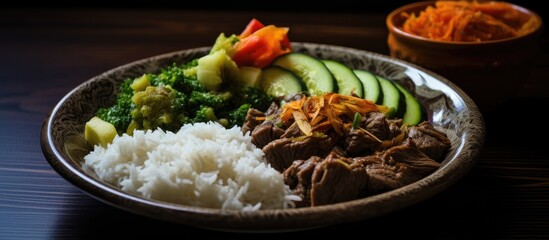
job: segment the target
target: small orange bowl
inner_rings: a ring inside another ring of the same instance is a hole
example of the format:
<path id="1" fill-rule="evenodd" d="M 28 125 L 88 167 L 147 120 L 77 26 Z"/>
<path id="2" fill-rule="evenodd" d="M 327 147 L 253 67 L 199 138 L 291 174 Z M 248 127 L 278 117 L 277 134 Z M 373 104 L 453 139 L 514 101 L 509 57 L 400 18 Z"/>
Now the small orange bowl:
<path id="1" fill-rule="evenodd" d="M 392 11 L 386 18 L 386 24 L 389 30 L 388 43 L 391 56 L 425 67 L 445 77 L 463 89 L 477 104 L 483 110 L 492 109 L 509 99 L 521 89 L 528 77 L 531 64 L 541 46 L 542 19 L 535 12 L 513 4 L 509 3 L 513 8 L 534 18 L 533 30 L 523 35 L 496 40 L 476 42 L 464 42 L 433 40 L 403 31 L 403 25 L 407 18 L 403 13 L 409 14 L 413 13 L 417 16 L 429 6 L 435 6 L 435 1 L 423 1 L 405 5 Z"/>

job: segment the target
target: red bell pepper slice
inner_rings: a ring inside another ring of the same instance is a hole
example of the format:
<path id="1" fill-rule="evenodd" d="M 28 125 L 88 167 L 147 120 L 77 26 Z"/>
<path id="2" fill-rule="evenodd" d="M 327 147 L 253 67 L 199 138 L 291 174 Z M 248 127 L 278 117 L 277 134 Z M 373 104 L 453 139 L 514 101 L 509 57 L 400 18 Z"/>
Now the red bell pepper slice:
<path id="1" fill-rule="evenodd" d="M 264 27 L 264 23 L 263 25 L 261 22 L 254 18 L 248 24 L 242 33 L 238 36 L 239 38 L 240 39 L 245 38 L 251 35 L 251 34 Z"/>
<path id="2" fill-rule="evenodd" d="M 249 66 L 261 68 L 268 66 L 275 58 L 283 54 L 290 52 L 291 50 L 290 42 L 287 36 L 289 29 L 287 28 L 280 28 L 273 25 L 268 25 L 254 32 L 250 35 L 242 39 L 234 45 L 235 51 L 232 58 L 239 66 Z"/>

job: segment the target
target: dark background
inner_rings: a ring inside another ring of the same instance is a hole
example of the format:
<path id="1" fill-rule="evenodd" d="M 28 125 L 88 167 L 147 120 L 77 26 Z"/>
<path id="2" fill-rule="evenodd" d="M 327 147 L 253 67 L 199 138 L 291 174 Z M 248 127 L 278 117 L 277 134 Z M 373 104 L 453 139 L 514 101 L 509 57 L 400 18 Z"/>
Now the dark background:
<path id="1" fill-rule="evenodd" d="M 209 10 L 264 11 L 275 11 L 320 12 L 344 12 L 367 13 L 379 13 L 388 12 L 396 8 L 405 4 L 418 1 L 408 0 L 368 0 L 360 1 L 344 0 L 328 1 L 324 2 L 320 1 L 293 1 L 289 0 L 267 1 L 252 1 L 246 0 L 242 1 L 202 1 L 198 0 L 188 1 L 178 0 L 180 1 L 165 0 L 147 1 L 139 0 L 135 1 L 129 0 L 125 1 L 121 0 L 111 1 L 104 0 L 94 1 L 40 1 L 31 3 L 24 1 L 12 1 L 3 3 L 3 7 L 52 9 L 50 8 L 92 8 L 157 9 L 181 9 L 190 10 L 194 9 L 198 10 L 205 9 Z M 547 14 L 547 8 L 543 8 L 544 0 L 509 0 L 505 2 L 513 3 L 535 11 L 543 15 Z"/>
<path id="2" fill-rule="evenodd" d="M 25 1 L 13 1 L 2 3 L 4 9 L 39 9 L 43 10 L 64 9 L 125 9 L 148 10 L 191 10 L 238 11 L 264 12 L 269 11 L 295 12 L 312 13 L 326 13 L 328 19 L 331 12 L 332 14 L 339 13 L 364 14 L 373 13 L 387 13 L 403 5 L 414 2 L 418 2 L 420 0 L 372 0 L 354 1 L 350 0 L 318 1 L 306 1 L 290 0 L 268 1 L 231 0 L 213 1 L 196 0 L 186 1 L 160 0 L 150 1 L 138 0 L 134 1 L 130 0 L 122 0 L 110 1 L 106 0 L 90 1 L 39 1 L 35 3 L 29 3 Z M 545 20 L 549 11 L 544 0 L 508 0 L 507 2 L 515 4 L 537 12 Z"/>
<path id="3" fill-rule="evenodd" d="M 131 237 L 175 235 L 182 239 L 198 236 L 210 239 L 220 235 L 225 238 L 276 239 L 327 237 L 328 233 L 337 233 L 342 238 L 352 234 L 361 238 L 460 239 L 549 239 L 549 165 L 546 139 L 549 134 L 543 115 L 549 101 L 549 38 L 545 37 L 539 60 L 535 65 L 534 79 L 515 97 L 496 109 L 484 109 L 488 134 L 479 159 L 469 174 L 452 187 L 423 202 L 379 218 L 302 232 L 265 235 L 248 235 L 214 232 L 158 221 L 132 214 L 104 204 L 83 193 L 52 170 L 42 154 L 39 141 L 42 122 L 54 105 L 69 91 L 89 78 L 120 65 L 150 56 L 188 48 L 210 45 L 220 31 L 239 32 L 253 15 L 266 23 L 291 27 L 292 40 L 342 45 L 387 54 L 384 16 L 392 10 L 411 1 L 353 1 L 345 0 L 300 2 L 296 0 L 268 1 L 152 1 L 47 1 L 29 4 L 23 1 L 3 2 L 0 11 L 0 239 L 103 239 L 111 233 L 124 233 Z M 536 11 L 547 20 L 546 0 L 532 1 L 509 1 Z M 203 29 L 193 23 L 205 24 L 209 29 Z"/>

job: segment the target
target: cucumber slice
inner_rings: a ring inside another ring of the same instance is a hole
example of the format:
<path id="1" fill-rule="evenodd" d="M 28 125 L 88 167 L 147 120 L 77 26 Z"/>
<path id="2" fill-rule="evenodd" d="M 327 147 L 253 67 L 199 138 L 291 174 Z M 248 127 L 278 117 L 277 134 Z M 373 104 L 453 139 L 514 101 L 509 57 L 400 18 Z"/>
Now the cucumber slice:
<path id="1" fill-rule="evenodd" d="M 341 63 L 333 60 L 321 60 L 326 66 L 331 73 L 335 80 L 337 84 L 338 89 L 338 93 L 344 95 L 355 95 L 361 98 L 365 97 L 364 96 L 362 83 L 356 75 L 354 74 L 353 70 Z"/>
<path id="2" fill-rule="evenodd" d="M 389 108 L 389 112 L 387 113 L 387 117 L 390 118 L 394 116 L 399 110 L 400 96 L 400 92 L 391 81 L 384 78 L 380 76 L 376 75 L 377 80 L 378 80 L 383 94 L 382 105 L 386 106 Z"/>
<path id="3" fill-rule="evenodd" d="M 279 97 L 297 93 L 304 91 L 303 87 L 298 77 L 296 76 L 290 71 L 280 67 L 274 66 L 263 69 L 261 77 L 261 86 L 264 91 L 270 96 Z"/>
<path id="4" fill-rule="evenodd" d="M 423 120 L 423 110 L 421 105 L 418 101 L 411 93 L 398 83 L 394 82 L 394 84 L 403 95 L 405 99 L 406 111 L 404 112 L 403 121 L 404 124 L 412 125 L 416 125 L 422 122 Z"/>
<path id="5" fill-rule="evenodd" d="M 352 70 L 362 83 L 364 90 L 364 99 L 370 100 L 376 103 L 380 103 L 380 91 L 381 93 L 380 85 L 375 75 L 365 70 Z"/>
<path id="6" fill-rule="evenodd" d="M 281 56 L 274 61 L 273 65 L 279 66 L 292 72 L 303 81 L 310 95 L 320 95 L 331 92 L 337 92 L 337 86 L 333 77 L 327 67 L 319 60 L 311 56 L 301 53 L 292 52 Z"/>

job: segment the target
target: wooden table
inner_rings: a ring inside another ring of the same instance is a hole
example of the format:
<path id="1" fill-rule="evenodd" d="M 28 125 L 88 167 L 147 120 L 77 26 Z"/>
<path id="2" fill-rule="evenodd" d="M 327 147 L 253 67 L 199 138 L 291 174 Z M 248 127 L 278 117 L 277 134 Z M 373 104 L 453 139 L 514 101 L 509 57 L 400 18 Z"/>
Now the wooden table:
<path id="1" fill-rule="evenodd" d="M 74 8 L 45 10 L 17 8 L 0 10 L 0 239 L 19 239 L 98 238 L 114 232 L 127 234 L 131 237 L 147 235 L 173 235 L 182 237 L 197 233 L 210 239 L 219 232 L 205 230 L 153 220 L 126 212 L 99 202 L 68 183 L 49 166 L 42 153 L 39 140 L 41 125 L 47 114 L 60 99 L 73 88 L 90 78 L 119 65 L 150 56 L 183 49 L 211 45 L 219 32 L 238 33 L 253 16 L 266 23 L 290 27 L 290 37 L 292 41 L 334 44 L 387 54 L 385 19 L 386 12 L 316 12 L 228 11 L 169 9 Z M 444 238 L 460 239 L 483 238 L 549 238 L 549 161 L 546 138 L 549 134 L 546 120 L 536 115 L 547 111 L 549 100 L 549 39 L 545 33 L 543 49 L 535 64 L 533 76 L 517 95 L 497 109 L 483 109 L 488 133 L 485 145 L 475 166 L 469 174 L 452 187 L 421 203 L 379 218 L 295 233 L 285 233 L 260 236 L 224 233 L 227 237 L 282 238 L 304 234 L 317 235 L 335 231 L 394 238 Z"/>

